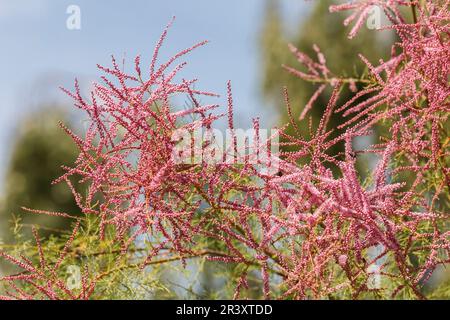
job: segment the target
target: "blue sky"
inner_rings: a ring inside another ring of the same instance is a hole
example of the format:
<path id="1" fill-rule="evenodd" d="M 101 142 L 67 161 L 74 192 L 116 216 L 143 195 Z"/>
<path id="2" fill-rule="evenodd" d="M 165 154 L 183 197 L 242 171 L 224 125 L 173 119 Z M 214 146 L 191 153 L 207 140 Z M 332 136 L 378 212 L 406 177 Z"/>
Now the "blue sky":
<path id="1" fill-rule="evenodd" d="M 172 16 L 176 16 L 176 21 L 170 32 L 161 55 L 162 59 L 201 40 L 211 40 L 210 44 L 194 52 L 188 59 L 189 66 L 184 72 L 186 78 L 199 78 L 199 87 L 224 95 L 227 80 L 232 80 L 236 117 L 242 126 L 249 125 L 251 117 L 259 116 L 267 126 L 275 120 L 270 110 L 259 97 L 259 63 L 258 38 L 266 2 L 262 0 L 232 0 L 222 1 L 200 0 L 135 0 L 131 1 L 83 0 L 0 0 L 0 182 L 4 173 L 18 120 L 28 112 L 45 104 L 60 103 L 70 110 L 70 102 L 58 89 L 59 84 L 72 88 L 75 76 L 87 82 L 97 79 L 96 63 L 108 65 L 111 53 L 121 59 L 124 55 L 130 65 L 137 54 L 141 54 L 144 59 L 152 54 L 154 46 L 162 30 Z M 299 0 L 280 0 L 287 25 L 297 23 L 309 6 Z M 81 30 L 67 30 L 66 21 L 69 16 L 66 12 L 68 5 L 78 5 L 81 10 Z"/>

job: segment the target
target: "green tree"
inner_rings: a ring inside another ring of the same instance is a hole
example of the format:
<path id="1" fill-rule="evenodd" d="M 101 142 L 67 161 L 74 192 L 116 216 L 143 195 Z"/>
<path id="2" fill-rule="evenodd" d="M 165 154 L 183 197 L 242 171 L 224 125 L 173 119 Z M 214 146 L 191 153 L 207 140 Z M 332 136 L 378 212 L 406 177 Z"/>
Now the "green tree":
<path id="1" fill-rule="evenodd" d="M 58 122 L 66 117 L 62 111 L 48 108 L 30 115 L 20 123 L 11 155 L 4 185 L 4 196 L 0 214 L 0 223 L 3 240 L 12 242 L 14 225 L 13 221 L 19 218 L 25 227 L 32 224 L 37 224 L 43 229 L 42 233 L 51 234 L 53 229 L 63 229 L 68 227 L 68 220 L 47 217 L 49 216 L 25 213 L 20 207 L 78 214 L 79 210 L 68 187 L 64 184 L 51 185 L 52 181 L 63 173 L 60 165 L 69 165 L 76 159 L 77 149 L 71 138 L 59 128 Z M 24 230 L 26 235 L 30 237 L 30 230 Z"/>
<path id="2" fill-rule="evenodd" d="M 365 70 L 365 64 L 358 58 L 358 53 L 363 54 L 369 61 L 376 62 L 379 57 L 385 57 L 392 40 L 388 38 L 380 39 L 378 33 L 363 27 L 357 37 L 348 41 L 347 36 L 350 29 L 342 25 L 343 17 L 341 13 L 328 14 L 328 8 L 334 2 L 329 0 L 315 1 L 310 15 L 303 19 L 298 27 L 298 32 L 292 37 L 287 36 L 283 29 L 283 23 L 277 0 L 271 0 L 267 2 L 266 15 L 260 38 L 263 65 L 262 86 L 264 96 L 280 113 L 280 124 L 289 123 L 287 111 L 282 94 L 282 87 L 286 86 L 288 90 L 294 119 L 298 119 L 303 109 L 320 84 L 313 84 L 296 77 L 285 70 L 281 65 L 286 65 L 297 69 L 301 68 L 295 57 L 288 48 L 287 44 L 291 43 L 301 51 L 314 58 L 316 55 L 313 49 L 314 43 L 320 48 L 327 60 L 327 65 L 333 74 L 343 77 L 359 77 Z M 313 125 L 317 125 L 329 99 L 332 90 L 328 87 L 318 98 L 309 114 L 312 118 Z M 309 137 L 308 116 L 304 122 L 299 124 L 300 131 L 305 137 Z M 331 118 L 330 125 L 336 128 L 343 120 L 340 115 L 335 115 Z M 347 101 L 353 93 L 346 87 L 341 95 L 340 101 Z M 343 149 L 341 144 L 329 151 L 334 155 Z M 285 130 L 289 134 L 294 134 L 293 128 L 289 127 Z M 284 151 L 294 151 L 286 146 Z"/>

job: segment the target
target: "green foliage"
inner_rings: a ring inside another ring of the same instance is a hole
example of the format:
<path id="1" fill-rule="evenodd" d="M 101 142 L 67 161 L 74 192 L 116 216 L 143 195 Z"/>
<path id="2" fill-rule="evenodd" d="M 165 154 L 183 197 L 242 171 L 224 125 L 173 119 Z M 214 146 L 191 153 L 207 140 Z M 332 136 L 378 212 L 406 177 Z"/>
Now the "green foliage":
<path id="1" fill-rule="evenodd" d="M 46 275 L 47 279 L 35 281 L 38 285 L 47 286 L 47 280 L 56 277 L 68 286 L 74 274 L 72 270 L 79 270 L 81 275 L 85 272 L 89 273 L 89 282 L 95 282 L 95 290 L 89 299 L 119 299 L 123 300 L 152 299 L 232 299 L 235 287 L 238 270 L 216 262 L 207 261 L 204 255 L 198 254 L 184 260 L 179 257 L 168 252 L 166 258 L 163 253 L 156 260 L 146 261 L 147 254 L 152 248 L 152 242 L 144 239 L 129 242 L 124 250 L 124 245 L 130 239 L 129 235 L 121 242 L 117 241 L 117 233 L 113 227 L 107 227 L 102 239 L 99 233 L 100 218 L 92 217 L 80 218 L 81 224 L 71 243 L 72 233 L 65 231 L 51 234 L 48 238 L 40 238 L 40 244 L 47 267 L 39 267 L 41 257 L 35 240 L 23 238 L 23 226 L 19 221 L 15 227 L 15 245 L 0 244 L 0 251 L 6 252 L 10 255 L 17 258 L 24 257 Z M 255 274 L 249 290 L 255 292 L 251 295 L 255 298 L 260 298 L 259 275 Z M 6 263 L 8 274 L 27 275 L 28 272 L 12 264 Z M 36 286 L 25 282 L 20 282 L 20 289 L 29 294 L 36 292 Z M 205 271 L 211 275 L 213 283 L 205 281 L 204 277 Z M 60 299 L 70 299 L 68 295 L 62 291 L 58 294 Z M 5 281 L 0 288 L 0 295 L 6 293 Z M 76 295 L 81 293 L 82 288 L 75 288 L 71 292 Z M 74 223 L 65 222 L 73 228 L 77 228 Z M 60 262 L 62 252 L 65 258 Z M 37 229 L 38 234 L 42 234 L 42 230 Z M 199 243 L 199 247 L 204 247 L 204 243 Z M 59 267 L 54 269 L 59 262 Z"/>

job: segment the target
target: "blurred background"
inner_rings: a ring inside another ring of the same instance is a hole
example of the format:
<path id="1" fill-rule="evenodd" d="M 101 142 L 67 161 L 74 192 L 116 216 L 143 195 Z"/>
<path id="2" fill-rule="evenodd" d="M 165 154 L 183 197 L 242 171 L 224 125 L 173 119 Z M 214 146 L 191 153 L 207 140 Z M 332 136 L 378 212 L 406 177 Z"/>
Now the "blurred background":
<path id="1" fill-rule="evenodd" d="M 359 36 L 352 41 L 347 40 L 348 29 L 342 26 L 343 15 L 327 13 L 331 0 L 312 1 L 294 0 L 235 0 L 221 1 L 199 0 L 192 1 L 178 0 L 136 0 L 130 1 L 90 0 L 0 0 L 0 236 L 5 243 L 12 241 L 15 221 L 21 219 L 25 226 L 37 223 L 50 234 L 65 227 L 64 222 L 22 215 L 21 206 L 39 209 L 77 213 L 77 208 L 65 185 L 50 186 L 51 181 L 61 174 L 60 165 L 72 163 L 78 153 L 71 141 L 58 127 L 58 120 L 63 121 L 76 131 L 83 131 L 84 115 L 77 113 L 69 98 L 58 89 L 60 85 L 72 90 L 75 76 L 80 81 L 82 89 L 87 91 L 93 81 L 98 80 L 96 64 L 109 65 L 111 53 L 120 61 L 125 60 L 125 68 L 133 65 L 134 57 L 140 53 L 147 62 L 165 25 L 176 15 L 176 20 L 161 52 L 160 61 L 199 41 L 210 40 L 207 46 L 196 50 L 187 58 L 188 66 L 182 73 L 185 78 L 199 78 L 199 87 L 221 94 L 220 103 L 225 104 L 226 82 L 232 80 L 237 127 L 250 128 L 252 117 L 260 117 L 262 126 L 268 128 L 285 122 L 287 117 L 281 94 L 283 85 L 288 87 L 294 114 L 296 119 L 317 87 L 295 78 L 281 68 L 282 64 L 299 67 L 287 47 L 289 42 L 308 53 L 312 53 L 312 45 L 317 44 L 325 54 L 330 68 L 336 74 L 352 76 L 363 72 L 363 66 L 356 54 L 361 52 L 372 62 L 389 53 L 394 37 L 391 33 L 380 33 L 364 28 Z M 218 285 L 206 269 L 203 275 L 203 296 L 211 295 L 214 287 Z M 314 122 L 318 120 L 331 92 L 324 91 L 312 112 Z M 340 119 L 331 119 L 336 125 Z"/>

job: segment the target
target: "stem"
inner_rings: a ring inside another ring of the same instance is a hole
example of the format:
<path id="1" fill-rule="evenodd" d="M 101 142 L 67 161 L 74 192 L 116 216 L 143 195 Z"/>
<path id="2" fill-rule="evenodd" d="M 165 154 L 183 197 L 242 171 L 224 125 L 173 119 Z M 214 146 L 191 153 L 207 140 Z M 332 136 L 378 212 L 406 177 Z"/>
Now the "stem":
<path id="1" fill-rule="evenodd" d="M 411 7 L 413 18 L 414 23 L 416 24 L 418 20 L 417 21 L 416 5 L 413 1 L 414 0 L 411 0 Z"/>
<path id="2" fill-rule="evenodd" d="M 223 252 L 211 250 L 201 250 L 200 252 L 194 253 L 190 255 L 184 256 L 181 255 L 157 260 L 149 261 L 145 263 L 144 267 L 152 265 L 156 265 L 183 260 L 184 259 L 192 259 L 211 255 L 212 256 L 226 256 Z M 115 268 L 100 274 L 94 279 L 97 281 L 117 271 L 134 268 L 143 268 L 142 264 L 134 264 L 130 265 L 126 265 Z M 275 270 L 269 270 L 276 273 L 281 276 L 281 274 Z M 255 265 L 260 265 L 256 263 L 252 263 Z"/>

